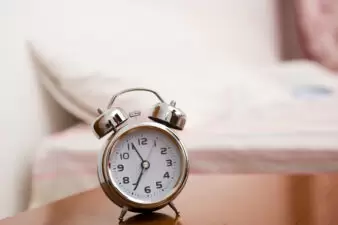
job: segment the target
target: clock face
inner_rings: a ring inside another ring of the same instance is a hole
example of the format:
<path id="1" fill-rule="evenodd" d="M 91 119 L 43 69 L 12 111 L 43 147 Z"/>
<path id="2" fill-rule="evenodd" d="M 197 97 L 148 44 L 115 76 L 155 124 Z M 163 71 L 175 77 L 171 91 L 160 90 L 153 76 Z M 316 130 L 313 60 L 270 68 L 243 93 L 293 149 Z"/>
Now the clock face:
<path id="1" fill-rule="evenodd" d="M 178 143 L 168 133 L 158 129 L 147 127 L 141 127 L 133 129 L 120 137 L 114 145 L 110 155 L 108 164 L 109 168 L 110 176 L 116 188 L 125 196 L 134 202 L 146 204 L 149 203 L 155 203 L 163 200 L 172 193 L 180 178 L 182 171 L 182 154 Z"/>

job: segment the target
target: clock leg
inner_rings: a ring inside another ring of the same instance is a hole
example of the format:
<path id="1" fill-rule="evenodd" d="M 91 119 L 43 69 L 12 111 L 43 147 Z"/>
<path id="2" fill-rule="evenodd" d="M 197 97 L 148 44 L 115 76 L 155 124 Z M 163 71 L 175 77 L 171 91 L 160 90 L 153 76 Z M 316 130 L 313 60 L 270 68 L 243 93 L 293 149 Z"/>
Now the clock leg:
<path id="1" fill-rule="evenodd" d="M 124 217 L 126 214 L 128 210 L 128 209 L 125 205 L 122 209 L 122 210 L 119 217 L 119 222 L 121 223 L 122 222 Z"/>
<path id="2" fill-rule="evenodd" d="M 170 202 L 169 205 L 171 209 L 175 212 L 177 218 L 178 217 L 180 216 L 180 212 L 178 210 L 175 206 L 173 202 Z"/>

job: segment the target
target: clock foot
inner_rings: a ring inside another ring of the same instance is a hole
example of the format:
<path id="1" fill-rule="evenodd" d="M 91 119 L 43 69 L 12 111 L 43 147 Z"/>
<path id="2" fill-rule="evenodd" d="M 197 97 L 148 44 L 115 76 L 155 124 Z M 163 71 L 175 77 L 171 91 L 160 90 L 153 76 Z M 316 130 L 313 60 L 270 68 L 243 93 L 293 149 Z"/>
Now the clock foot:
<path id="1" fill-rule="evenodd" d="M 126 214 L 128 210 L 128 209 L 125 205 L 122 209 L 122 210 L 119 217 L 119 223 L 121 223 L 122 222 L 124 217 Z"/>
<path id="2" fill-rule="evenodd" d="M 180 216 L 180 212 L 178 210 L 175 206 L 173 202 L 170 202 L 169 205 L 171 209 L 175 212 L 177 218 L 178 217 Z"/>

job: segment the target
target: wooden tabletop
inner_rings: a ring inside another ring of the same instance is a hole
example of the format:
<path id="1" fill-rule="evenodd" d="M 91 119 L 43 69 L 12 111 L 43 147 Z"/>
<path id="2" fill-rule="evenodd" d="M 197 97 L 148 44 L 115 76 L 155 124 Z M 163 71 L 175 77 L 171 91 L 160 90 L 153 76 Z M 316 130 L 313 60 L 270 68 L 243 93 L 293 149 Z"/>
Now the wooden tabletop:
<path id="1" fill-rule="evenodd" d="M 156 213 L 145 216 L 139 215 L 128 212 L 125 218 L 124 224 L 177 224 L 194 225 L 198 224 L 205 225 L 226 225 L 288 225 L 293 224 L 292 220 L 285 209 L 281 206 L 282 204 L 271 197 L 277 194 L 266 192 L 253 197 L 247 202 L 245 200 L 250 194 L 240 190 L 235 192 L 232 185 L 227 183 L 226 177 L 221 175 L 208 176 L 190 176 L 187 185 L 180 195 L 175 201 L 176 206 L 181 212 L 181 216 L 178 220 L 174 218 L 174 213 L 168 206 Z M 56 202 L 39 208 L 24 212 L 13 217 L 0 221 L 0 225 L 69 225 L 107 225 L 118 224 L 118 217 L 121 210 L 107 199 L 99 187 L 97 188 Z M 274 210 L 268 212 L 266 209 L 269 203 Z M 260 188 L 259 184 L 251 186 L 254 189 Z M 245 182 L 242 187 L 245 188 Z"/>

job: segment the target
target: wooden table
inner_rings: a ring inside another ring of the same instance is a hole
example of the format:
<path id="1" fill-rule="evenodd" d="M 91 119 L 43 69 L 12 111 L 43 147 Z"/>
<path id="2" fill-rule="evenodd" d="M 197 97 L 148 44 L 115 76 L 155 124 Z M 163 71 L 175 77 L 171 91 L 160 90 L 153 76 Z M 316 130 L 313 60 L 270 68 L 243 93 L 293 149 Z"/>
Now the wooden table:
<path id="1" fill-rule="evenodd" d="M 276 193 L 270 192 L 263 193 L 248 198 L 250 191 L 242 191 L 247 190 L 260 188 L 259 184 L 248 187 L 245 183 L 238 188 L 243 190 L 233 191 L 235 187 L 228 183 L 227 176 L 221 175 L 210 175 L 206 176 L 190 176 L 186 187 L 181 194 L 174 202 L 181 212 L 181 216 L 178 220 L 174 218 L 174 214 L 169 207 L 166 207 L 157 214 L 146 216 L 141 216 L 128 212 L 125 218 L 124 224 L 160 224 L 211 225 L 284 225 L 296 224 L 288 209 L 275 199 Z M 120 209 L 117 207 L 106 198 L 101 189 L 97 188 L 56 202 L 40 208 L 34 209 L 0 221 L 0 225 L 69 225 L 108 225 L 117 224 Z M 273 209 L 269 212 L 265 211 L 269 203 Z"/>

